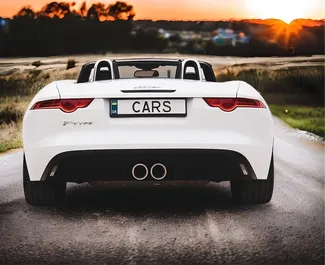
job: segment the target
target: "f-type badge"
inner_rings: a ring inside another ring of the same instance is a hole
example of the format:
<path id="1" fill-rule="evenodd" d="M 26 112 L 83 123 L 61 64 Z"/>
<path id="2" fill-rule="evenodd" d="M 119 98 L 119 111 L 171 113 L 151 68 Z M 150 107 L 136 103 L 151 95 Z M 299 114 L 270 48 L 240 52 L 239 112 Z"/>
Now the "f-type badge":
<path id="1" fill-rule="evenodd" d="M 112 100 L 111 101 L 111 115 L 116 116 L 118 115 L 118 100 L 114 99 Z"/>
<path id="2" fill-rule="evenodd" d="M 92 122 L 80 122 L 68 121 L 64 121 L 63 124 L 63 126 L 71 125 L 76 126 L 78 125 L 79 126 L 91 125 L 94 123 Z"/>

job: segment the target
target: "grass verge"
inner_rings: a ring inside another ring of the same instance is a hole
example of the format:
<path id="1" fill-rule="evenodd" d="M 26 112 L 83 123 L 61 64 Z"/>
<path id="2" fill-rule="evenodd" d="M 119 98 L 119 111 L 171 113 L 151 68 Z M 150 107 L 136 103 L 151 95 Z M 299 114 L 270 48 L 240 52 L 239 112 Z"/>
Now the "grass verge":
<path id="1" fill-rule="evenodd" d="M 10 140 L 4 141 L 0 143 L 0 153 L 3 152 L 5 152 L 13 149 L 22 148 L 23 144 L 21 139 L 12 139 Z"/>
<path id="2" fill-rule="evenodd" d="M 273 115 L 277 116 L 289 125 L 294 128 L 310 132 L 315 134 L 324 138 L 325 136 L 325 129 L 324 125 L 325 121 L 324 115 L 325 115 L 325 107 L 310 107 L 304 106 L 282 105 L 273 105 L 269 105 L 269 106 Z"/>
<path id="3" fill-rule="evenodd" d="M 69 70 L 64 69 L 48 70 L 44 71 L 38 70 L 24 71 L 20 71 L 7 75 L 0 75 L 0 153 L 13 149 L 20 148 L 23 146 L 21 130 L 22 132 L 22 121 L 24 113 L 32 97 L 38 92 L 40 88 L 55 80 L 66 79 L 76 79 L 78 73 L 78 69 L 71 69 L 72 65 L 68 65 Z"/>
<path id="4" fill-rule="evenodd" d="M 284 104 L 310 106 L 316 105 L 320 106 L 324 106 L 324 66 L 318 66 L 312 67 L 306 66 L 299 67 L 291 67 L 280 69 L 273 69 L 269 67 L 258 69 L 244 69 L 240 70 L 234 67 L 229 67 L 225 70 L 216 72 L 216 79 L 221 82 L 235 80 L 241 80 L 246 82 L 251 85 L 263 95 L 280 95 L 275 98 L 270 97 L 269 104 Z"/>
<path id="5" fill-rule="evenodd" d="M 20 148 L 23 146 L 22 137 L 21 133 L 22 125 L 21 121 L 17 122 L 12 122 L 8 124 L 1 124 L 0 127 L 0 153 L 5 152 L 12 149 Z"/>

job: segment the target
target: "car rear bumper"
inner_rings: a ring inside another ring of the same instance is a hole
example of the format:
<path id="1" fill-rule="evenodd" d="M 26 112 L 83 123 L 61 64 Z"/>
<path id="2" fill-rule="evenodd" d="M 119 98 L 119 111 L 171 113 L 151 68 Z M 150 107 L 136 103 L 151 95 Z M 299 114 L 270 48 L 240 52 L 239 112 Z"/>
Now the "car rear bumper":
<path id="1" fill-rule="evenodd" d="M 166 129 L 159 127 L 149 130 L 138 130 L 134 129 L 129 131 L 123 130 L 118 131 L 113 129 L 107 131 L 95 132 L 63 132 L 36 140 L 32 142 L 24 142 L 24 148 L 27 166 L 31 181 L 37 181 L 41 180 L 48 165 L 55 157 L 59 157 L 67 153 L 82 152 L 86 154 L 92 154 L 78 164 L 82 167 L 87 164 L 96 171 L 96 163 L 92 162 L 92 157 L 96 157 L 108 163 L 117 156 L 118 164 L 122 162 L 125 156 L 128 160 L 129 154 L 136 153 L 140 158 L 142 153 L 147 154 L 151 152 L 145 150 L 175 150 L 167 155 L 171 157 L 170 160 L 177 160 L 181 157 L 185 157 L 192 156 L 193 160 L 187 159 L 187 166 L 193 166 L 191 164 L 201 160 L 201 151 L 194 152 L 189 150 L 203 150 L 211 155 L 205 155 L 213 158 L 209 160 L 212 164 L 222 161 L 221 165 L 230 161 L 218 155 L 224 151 L 233 152 L 240 154 L 249 162 L 253 169 L 257 179 L 266 179 L 270 164 L 273 145 L 273 139 L 270 134 L 259 134 L 259 137 L 223 130 L 218 131 L 192 130 L 175 130 L 173 131 L 169 128 Z M 160 156 L 165 156 L 167 151 L 162 151 L 150 156 L 158 161 Z M 213 168 L 216 172 L 220 171 L 222 166 Z M 182 155 L 174 155 L 179 151 Z M 187 152 L 192 155 L 186 155 Z"/>
<path id="2" fill-rule="evenodd" d="M 166 176 L 162 181 L 222 181 L 240 179 L 256 179 L 255 173 L 247 159 L 242 155 L 234 151 L 220 150 L 188 149 L 143 149 L 131 150 L 125 149 L 123 150 L 99 150 L 75 151 L 62 153 L 54 157 L 48 164 L 42 176 L 42 180 L 54 179 L 80 183 L 84 182 L 101 181 L 137 181 L 132 175 L 132 169 L 135 165 L 140 163 L 147 166 L 149 173 L 147 177 L 141 181 L 155 181 L 150 173 L 150 169 L 154 164 L 159 163 L 163 164 L 167 170 Z M 242 168 L 243 164 L 247 172 L 243 172 Z"/>

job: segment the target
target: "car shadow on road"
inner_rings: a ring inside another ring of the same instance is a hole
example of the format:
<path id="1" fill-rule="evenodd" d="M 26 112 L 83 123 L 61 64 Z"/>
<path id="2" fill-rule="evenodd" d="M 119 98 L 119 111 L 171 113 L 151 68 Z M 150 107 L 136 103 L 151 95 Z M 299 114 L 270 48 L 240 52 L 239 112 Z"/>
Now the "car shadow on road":
<path id="1" fill-rule="evenodd" d="M 157 188 L 153 187 L 149 188 L 110 188 L 103 190 L 98 190 L 93 188 L 89 185 L 73 185 L 68 186 L 65 201 L 59 205 L 51 206 L 29 206 L 23 198 L 4 203 L 0 203 L 0 210 L 4 215 L 11 214 L 18 209 L 22 210 L 30 216 L 37 216 L 41 218 L 76 220 L 85 218 L 110 217 L 108 218 L 121 217 L 128 217 L 154 218 L 174 221 L 175 217 L 188 219 L 189 218 L 204 215 L 208 212 L 234 214 L 248 213 L 256 211 L 261 212 L 268 212 L 274 208 L 272 203 L 260 205 L 248 205 L 235 203 L 232 199 L 229 182 L 224 183 L 215 183 L 202 187 L 164 187 Z"/>
<path id="2" fill-rule="evenodd" d="M 111 188 L 103 190 L 94 189 L 89 185 L 74 186 L 67 189 L 67 195 L 63 204 L 55 207 L 55 212 L 65 215 L 71 215 L 75 216 L 79 214 L 83 216 L 96 213 L 105 214 L 119 214 L 131 216 L 140 216 L 147 215 L 164 216 L 199 215 L 208 210 L 225 212 L 244 211 L 251 209 L 269 207 L 266 205 L 244 205 L 235 203 L 232 199 L 229 185 L 225 184 L 210 184 L 203 187 L 187 188 L 189 187 L 159 188 Z"/>

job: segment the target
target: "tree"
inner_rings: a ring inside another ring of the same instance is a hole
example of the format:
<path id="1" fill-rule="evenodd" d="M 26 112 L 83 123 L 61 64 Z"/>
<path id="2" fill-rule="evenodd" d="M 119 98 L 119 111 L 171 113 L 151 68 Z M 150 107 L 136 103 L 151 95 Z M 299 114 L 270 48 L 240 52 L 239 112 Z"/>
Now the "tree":
<path id="1" fill-rule="evenodd" d="M 36 14 L 30 6 L 25 6 L 27 7 L 23 7 L 15 16 L 16 17 L 27 17 L 33 19 L 36 17 Z"/>
<path id="2" fill-rule="evenodd" d="M 71 6 L 72 8 L 75 4 L 75 2 L 71 3 L 65 2 L 51 2 L 42 8 L 40 14 L 43 16 L 47 16 L 52 18 L 56 16 L 60 18 L 62 18 L 66 16 L 67 15 L 71 14 Z"/>
<path id="3" fill-rule="evenodd" d="M 94 19 L 98 20 L 100 19 L 104 20 L 108 18 L 108 10 L 103 3 L 95 3 L 97 4 L 93 4 L 89 9 L 87 13 L 87 17 L 90 19 Z"/>
<path id="4" fill-rule="evenodd" d="M 80 7 L 79 12 L 79 14 L 83 17 L 87 16 L 87 7 L 86 2 L 83 2 Z"/>
<path id="5" fill-rule="evenodd" d="M 114 18 L 114 20 L 119 20 L 124 19 L 131 20 L 133 19 L 135 15 L 134 10 L 132 5 L 129 5 L 125 2 L 121 2 L 117 1 L 115 4 L 111 5 L 110 4 L 108 8 L 109 10 L 108 15 Z"/>

